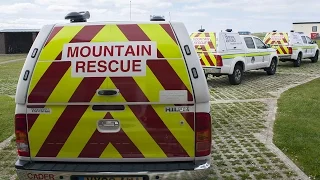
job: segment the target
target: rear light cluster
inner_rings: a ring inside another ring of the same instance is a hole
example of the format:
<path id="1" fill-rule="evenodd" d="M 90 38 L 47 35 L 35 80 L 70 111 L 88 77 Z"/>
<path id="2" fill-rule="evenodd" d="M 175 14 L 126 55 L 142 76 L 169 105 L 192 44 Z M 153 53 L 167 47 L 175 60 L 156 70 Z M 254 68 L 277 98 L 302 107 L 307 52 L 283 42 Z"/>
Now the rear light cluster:
<path id="1" fill-rule="evenodd" d="M 223 63 L 222 56 L 218 55 L 215 55 L 216 62 L 216 66 L 223 66 Z"/>
<path id="2" fill-rule="evenodd" d="M 15 117 L 15 133 L 16 139 L 17 151 L 19 156 L 29 157 L 30 155 L 28 138 L 27 129 L 27 118 L 26 114 L 16 114 Z"/>
<path id="3" fill-rule="evenodd" d="M 293 50 L 292 47 L 287 48 L 289 49 L 289 54 L 293 54 Z"/>
<path id="4" fill-rule="evenodd" d="M 211 115 L 208 113 L 196 113 L 195 129 L 196 133 L 196 157 L 208 156 L 211 152 L 212 138 L 212 134 Z"/>

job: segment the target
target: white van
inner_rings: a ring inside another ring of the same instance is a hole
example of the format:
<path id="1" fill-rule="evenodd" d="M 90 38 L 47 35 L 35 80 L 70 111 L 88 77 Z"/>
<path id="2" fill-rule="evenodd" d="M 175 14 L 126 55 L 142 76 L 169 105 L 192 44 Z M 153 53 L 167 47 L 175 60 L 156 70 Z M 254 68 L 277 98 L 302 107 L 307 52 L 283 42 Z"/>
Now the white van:
<path id="1" fill-rule="evenodd" d="M 219 32 L 218 34 L 213 32 L 197 32 L 191 34 L 191 38 L 199 56 L 200 61 L 204 70 L 206 76 L 211 75 L 215 76 L 228 75 L 230 84 L 235 85 L 241 84 L 243 77 L 243 73 L 250 70 L 264 69 L 268 75 L 274 75 L 276 72 L 278 62 L 278 58 L 276 50 L 267 46 L 258 37 L 250 35 L 239 35 L 239 33 L 234 32 L 230 29 L 227 29 L 226 32 Z"/>
<path id="2" fill-rule="evenodd" d="M 149 179 L 149 173 L 202 170 L 210 167 L 212 134 L 211 133 L 210 96 L 206 80 L 196 53 L 184 24 L 176 22 L 167 22 L 160 18 L 153 19 L 149 22 L 86 22 L 87 13 L 72 13 L 65 17 L 73 23 L 48 25 L 42 28 L 30 50 L 21 73 L 16 92 L 15 131 L 19 158 L 15 165 L 19 179 L 117 179 Z"/>
<path id="3" fill-rule="evenodd" d="M 293 32 L 295 31 L 287 32 L 278 32 L 275 30 L 272 32 L 267 33 L 264 39 L 264 42 L 269 45 L 277 51 L 280 61 L 284 62 L 288 61 L 292 61 L 295 68 L 296 67 L 300 67 L 301 63 L 303 59 L 311 59 L 311 63 L 316 63 L 318 61 L 319 57 L 319 48 L 315 41 L 311 40 L 308 36 L 303 33 Z"/>

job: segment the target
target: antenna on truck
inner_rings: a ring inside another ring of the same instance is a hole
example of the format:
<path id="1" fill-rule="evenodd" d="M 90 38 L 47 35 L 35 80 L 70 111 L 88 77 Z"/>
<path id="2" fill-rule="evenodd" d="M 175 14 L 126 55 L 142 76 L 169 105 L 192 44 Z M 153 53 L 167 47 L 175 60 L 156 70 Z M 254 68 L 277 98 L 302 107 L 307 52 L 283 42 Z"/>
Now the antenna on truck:
<path id="1" fill-rule="evenodd" d="M 205 29 L 202 28 L 202 24 L 201 27 L 198 31 L 199 32 L 205 32 Z"/>
<path id="2" fill-rule="evenodd" d="M 72 12 L 68 13 L 65 17 L 65 19 L 70 19 L 71 24 L 72 23 L 79 22 L 87 22 L 87 18 L 88 19 L 90 18 L 90 14 L 89 11 L 82 11 L 80 12 Z"/>

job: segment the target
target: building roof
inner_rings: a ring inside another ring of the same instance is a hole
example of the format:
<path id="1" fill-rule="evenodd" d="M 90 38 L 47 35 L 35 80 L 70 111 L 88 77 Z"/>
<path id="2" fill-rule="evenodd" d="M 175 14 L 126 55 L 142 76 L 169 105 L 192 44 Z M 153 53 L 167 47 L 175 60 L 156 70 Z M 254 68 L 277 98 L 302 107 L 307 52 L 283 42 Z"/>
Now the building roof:
<path id="1" fill-rule="evenodd" d="M 295 22 L 292 24 L 320 24 L 320 22 Z"/>
<path id="2" fill-rule="evenodd" d="M 15 32 L 38 32 L 41 30 L 37 29 L 2 29 L 4 30 L 0 30 L 0 33 Z"/>

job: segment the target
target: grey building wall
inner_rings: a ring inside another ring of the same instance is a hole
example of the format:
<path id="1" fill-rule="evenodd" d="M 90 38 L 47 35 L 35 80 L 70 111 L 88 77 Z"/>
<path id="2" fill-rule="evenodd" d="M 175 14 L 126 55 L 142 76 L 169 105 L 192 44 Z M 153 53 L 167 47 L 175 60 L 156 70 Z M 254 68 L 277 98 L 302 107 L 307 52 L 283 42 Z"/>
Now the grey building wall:
<path id="1" fill-rule="evenodd" d="M 0 54 L 5 54 L 6 53 L 5 40 L 5 33 L 0 33 Z"/>

